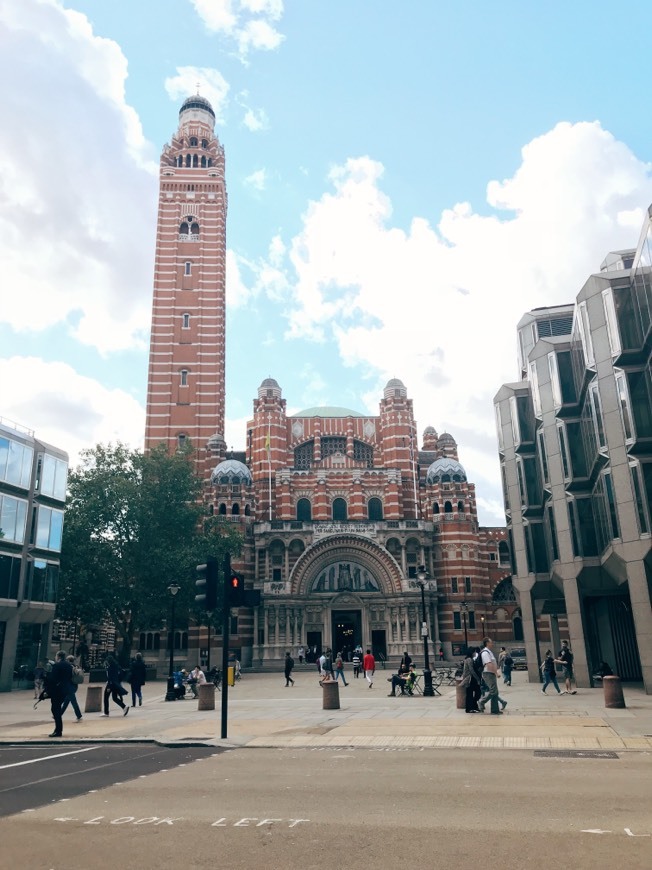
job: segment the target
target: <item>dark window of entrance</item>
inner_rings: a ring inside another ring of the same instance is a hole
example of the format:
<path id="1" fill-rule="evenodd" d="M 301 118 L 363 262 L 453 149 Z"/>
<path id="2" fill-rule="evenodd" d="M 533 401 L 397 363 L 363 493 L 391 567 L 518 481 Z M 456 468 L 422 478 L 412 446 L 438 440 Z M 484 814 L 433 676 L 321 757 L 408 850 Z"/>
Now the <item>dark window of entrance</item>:
<path id="1" fill-rule="evenodd" d="M 302 498 L 297 501 L 296 516 L 297 521 L 311 521 L 311 503 L 309 499 L 305 498 Z"/>
<path id="2" fill-rule="evenodd" d="M 519 641 L 523 641 L 524 639 L 522 620 L 520 616 L 515 616 L 513 620 L 513 630 L 514 640 Z"/>
<path id="3" fill-rule="evenodd" d="M 368 500 L 368 519 L 372 521 L 381 521 L 383 518 L 383 508 L 381 500 L 378 498 L 374 497 Z"/>
<path id="4" fill-rule="evenodd" d="M 447 501 L 446 500 L 444 507 L 444 512 L 447 513 L 452 513 L 452 506 L 451 502 Z"/>
<path id="5" fill-rule="evenodd" d="M 333 521 L 343 522 L 347 521 L 347 504 L 345 500 L 341 498 L 335 498 L 332 504 L 332 517 Z"/>
<path id="6" fill-rule="evenodd" d="M 440 508 L 438 503 L 433 503 L 433 515 L 436 515 L 440 513 Z"/>

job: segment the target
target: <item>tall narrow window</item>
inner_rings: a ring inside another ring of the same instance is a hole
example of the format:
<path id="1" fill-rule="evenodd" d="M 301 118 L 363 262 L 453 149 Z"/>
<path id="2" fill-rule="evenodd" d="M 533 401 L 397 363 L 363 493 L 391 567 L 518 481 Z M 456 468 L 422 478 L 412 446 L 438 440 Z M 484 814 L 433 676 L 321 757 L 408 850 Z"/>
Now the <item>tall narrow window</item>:
<path id="1" fill-rule="evenodd" d="M 535 361 L 531 361 L 528 366 L 528 379 L 530 383 L 534 413 L 537 418 L 542 419 L 542 409 L 541 404 L 537 370 Z"/>
<path id="2" fill-rule="evenodd" d="M 615 374 L 615 378 L 619 404 L 625 437 L 626 441 L 632 441 L 634 436 L 633 431 L 632 421 L 629 398 L 625 373 L 618 370 Z"/>
<path id="3" fill-rule="evenodd" d="M 471 591 L 471 579 L 470 577 L 466 577 L 464 578 L 465 586 L 465 593 L 470 595 Z"/>
<path id="4" fill-rule="evenodd" d="M 342 498 L 334 498 L 332 505 L 332 520 L 338 522 L 346 522 L 348 517 L 347 512 L 347 502 Z"/>
<path id="5" fill-rule="evenodd" d="M 371 521 L 382 521 L 383 517 L 383 510 L 382 501 L 376 497 L 371 497 L 368 502 L 368 519 Z"/>
<path id="6" fill-rule="evenodd" d="M 621 353 L 621 346 L 612 288 L 603 291 L 602 295 L 609 342 L 612 356 L 615 357 Z"/>
<path id="7" fill-rule="evenodd" d="M 538 431 L 537 435 L 539 450 L 539 455 L 543 484 L 545 485 L 549 484 L 549 478 L 548 463 L 545 442 L 545 434 L 543 429 Z"/>
<path id="8" fill-rule="evenodd" d="M 613 538 L 619 538 L 620 536 L 616 505 L 612 479 L 610 470 L 604 472 L 605 491 L 609 516 L 612 535 Z"/>
<path id="9" fill-rule="evenodd" d="M 305 498 L 300 498 L 297 503 L 296 510 L 296 517 L 297 521 L 302 521 L 310 522 L 312 518 L 311 515 L 311 503 L 309 499 Z"/>
<path id="10" fill-rule="evenodd" d="M 559 560 L 559 555 L 557 537 L 556 524 L 555 522 L 553 506 L 549 504 L 547 508 L 548 516 L 548 521 L 552 554 L 553 561 Z"/>
<path id="11" fill-rule="evenodd" d="M 184 275 L 187 276 L 191 275 L 191 263 L 190 261 L 186 261 L 184 267 Z"/>
<path id="12" fill-rule="evenodd" d="M 458 581 L 457 577 L 452 577 L 451 580 L 451 590 L 453 594 L 457 594 L 458 592 Z"/>
<path id="13" fill-rule="evenodd" d="M 637 510 L 639 526 L 641 533 L 645 533 L 649 532 L 649 525 L 646 513 L 645 504 L 643 497 L 643 491 L 640 478 L 640 468 L 638 463 L 630 463 L 630 469 L 634 494 Z"/>
<path id="14" fill-rule="evenodd" d="M 559 443 L 562 462 L 563 474 L 565 479 L 570 478 L 570 465 L 568 455 L 565 427 L 563 422 L 559 421 L 557 425 Z"/>
<path id="15" fill-rule="evenodd" d="M 556 354 L 555 352 L 548 353 L 548 364 L 552 390 L 553 402 L 556 409 L 560 408 L 562 404 L 562 397 L 558 366 Z"/>
<path id="16" fill-rule="evenodd" d="M 521 440 L 518 412 L 517 401 L 515 396 L 511 396 L 509 400 L 513 442 L 515 445 L 519 445 Z"/>
<path id="17" fill-rule="evenodd" d="M 595 382 L 590 385 L 590 392 L 593 420 L 599 449 L 602 450 L 606 449 L 606 442 L 601 403 L 600 399 L 598 383 Z"/>
<path id="18" fill-rule="evenodd" d="M 454 611 L 453 615 L 454 623 L 454 630 L 461 630 L 462 624 L 461 615 L 459 611 Z"/>
<path id="19" fill-rule="evenodd" d="M 580 544 L 578 534 L 578 528 L 575 507 L 575 503 L 573 500 L 569 500 L 567 504 L 573 554 L 574 557 L 581 556 Z"/>
<path id="20" fill-rule="evenodd" d="M 183 386 L 187 386 L 188 384 L 188 370 L 184 369 L 180 371 L 180 385 Z"/>
<path id="21" fill-rule="evenodd" d="M 189 329 L 190 327 L 190 314 L 185 312 L 182 316 L 182 328 L 185 329 Z"/>
<path id="22" fill-rule="evenodd" d="M 581 340 L 587 367 L 593 368 L 595 364 L 594 352 L 586 302 L 581 302 L 578 307 L 578 316 L 577 320 L 579 328 Z"/>

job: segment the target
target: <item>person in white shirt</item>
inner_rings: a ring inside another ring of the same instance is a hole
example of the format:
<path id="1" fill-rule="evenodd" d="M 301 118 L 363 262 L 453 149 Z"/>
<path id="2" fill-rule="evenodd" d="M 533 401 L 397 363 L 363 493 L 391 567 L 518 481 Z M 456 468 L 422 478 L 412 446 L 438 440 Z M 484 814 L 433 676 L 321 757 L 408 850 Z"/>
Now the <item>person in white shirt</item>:
<path id="1" fill-rule="evenodd" d="M 491 714 L 496 715 L 502 715 L 498 708 L 499 702 L 502 706 L 503 711 L 508 703 L 499 697 L 498 691 L 497 680 L 498 667 L 496 659 L 492 651 L 493 642 L 491 638 L 487 637 L 483 641 L 483 647 L 481 651 L 481 656 L 483 665 L 482 678 L 487 686 L 488 690 L 487 694 L 481 698 L 478 704 L 480 712 L 484 712 L 484 708 L 488 700 L 491 702 Z"/>
<path id="2" fill-rule="evenodd" d="M 194 697 L 198 697 L 198 686 L 207 683 L 206 678 L 204 673 L 198 664 L 191 672 L 188 682 Z"/>

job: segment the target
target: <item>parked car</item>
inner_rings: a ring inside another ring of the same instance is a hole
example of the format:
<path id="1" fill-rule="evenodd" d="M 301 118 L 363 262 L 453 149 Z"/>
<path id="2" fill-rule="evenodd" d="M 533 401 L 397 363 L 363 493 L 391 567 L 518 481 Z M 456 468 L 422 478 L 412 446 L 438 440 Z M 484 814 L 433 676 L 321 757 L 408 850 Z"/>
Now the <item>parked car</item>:
<path id="1" fill-rule="evenodd" d="M 527 663 L 526 648 L 513 648 L 510 650 L 510 654 L 513 660 L 513 670 L 527 670 Z"/>

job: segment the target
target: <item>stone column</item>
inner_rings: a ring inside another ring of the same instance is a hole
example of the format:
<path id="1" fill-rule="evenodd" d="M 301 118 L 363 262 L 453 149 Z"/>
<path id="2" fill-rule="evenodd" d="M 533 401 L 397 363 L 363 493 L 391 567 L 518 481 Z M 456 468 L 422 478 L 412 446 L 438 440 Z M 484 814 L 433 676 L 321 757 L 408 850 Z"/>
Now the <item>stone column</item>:
<path id="1" fill-rule="evenodd" d="M 652 613 L 650 595 L 644 564 L 642 560 L 637 560 L 628 563 L 627 567 L 629 591 L 639 656 L 641 664 L 644 687 L 647 694 L 652 694 Z"/>

